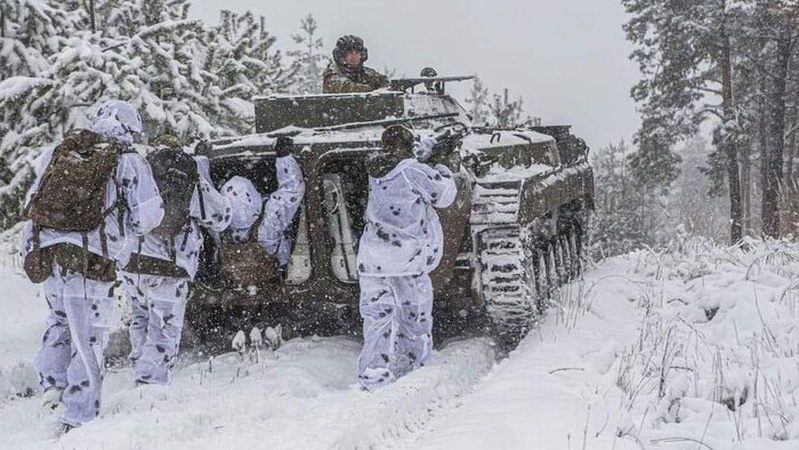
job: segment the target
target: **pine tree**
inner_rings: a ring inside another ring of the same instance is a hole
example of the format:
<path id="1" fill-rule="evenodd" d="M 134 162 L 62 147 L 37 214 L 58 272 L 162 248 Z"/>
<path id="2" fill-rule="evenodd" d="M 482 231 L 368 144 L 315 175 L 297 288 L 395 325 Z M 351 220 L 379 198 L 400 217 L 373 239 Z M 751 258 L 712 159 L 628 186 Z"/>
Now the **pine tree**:
<path id="1" fill-rule="evenodd" d="M 726 195 L 726 187 L 722 182 L 715 186 L 710 185 L 715 182 L 703 174 L 702 166 L 708 152 L 708 143 L 703 139 L 698 137 L 688 141 L 684 147 L 677 150 L 682 159 L 679 177 L 675 179 L 669 193 L 670 202 L 666 217 L 668 221 L 666 229 L 669 230 L 668 238 L 673 240 L 675 230 L 683 230 L 690 235 L 709 237 L 720 242 L 725 241 L 728 230 L 726 215 L 727 204 Z M 708 195 L 712 188 L 721 190 L 714 195 Z"/>
<path id="2" fill-rule="evenodd" d="M 51 38 L 59 36 L 58 17 L 43 2 L 31 0 L 15 0 L 0 3 L 0 81 L 16 76 L 33 76 L 46 68 L 47 64 L 46 58 L 52 53 L 47 41 Z"/>
<path id="3" fill-rule="evenodd" d="M 643 124 L 637 133 L 635 142 L 638 146 L 639 175 L 660 182 L 665 189 L 675 177 L 679 160 L 673 153 L 673 148 L 679 141 L 697 133 L 701 124 L 713 116 L 720 122 L 720 138 L 717 151 L 719 155 L 723 155 L 729 187 L 731 211 L 731 242 L 738 242 L 742 236 L 742 215 L 736 132 L 741 129 L 733 89 L 736 58 L 731 52 L 734 37 L 732 33 L 740 22 L 741 2 L 735 7 L 728 5 L 726 0 L 700 0 L 693 2 L 675 2 L 668 0 L 622 0 L 623 4 L 630 18 L 624 26 L 628 39 L 637 46 L 631 57 L 638 62 L 644 79 L 632 89 L 633 99 L 642 104 Z M 721 100 L 716 105 L 706 101 L 708 96 L 716 96 Z"/>
<path id="4" fill-rule="evenodd" d="M 212 30 L 211 41 L 205 66 L 207 72 L 214 74 L 214 88 L 224 110 L 220 112 L 219 122 L 235 130 L 246 131 L 254 119 L 254 109 L 251 100 L 253 96 L 286 92 L 293 81 L 294 71 L 285 69 L 280 51 L 272 49 L 275 39 L 267 32 L 264 17 L 257 18 L 250 12 L 239 14 L 223 9 L 219 26 Z"/>
<path id="5" fill-rule="evenodd" d="M 494 126 L 498 128 L 510 129 L 528 126 L 532 126 L 532 119 L 528 117 L 522 121 L 523 107 L 522 109 L 523 101 L 521 97 L 513 101 L 509 100 L 508 88 L 505 88 L 501 97 L 498 93 L 493 95 L 493 102 L 488 106 L 494 118 Z"/>
<path id="6" fill-rule="evenodd" d="M 296 80 L 291 90 L 297 94 L 321 94 L 323 67 L 325 55 L 319 50 L 323 48 L 323 41 L 317 34 L 318 25 L 311 13 L 301 21 L 301 32 L 292 36 L 294 43 L 300 46 L 300 50 L 287 51 L 287 55 L 293 58 L 293 70 L 296 75 Z"/>
<path id="7" fill-rule="evenodd" d="M 490 112 L 488 102 L 489 93 L 487 88 L 483 85 L 482 81 L 479 77 L 475 77 L 472 89 L 468 98 L 464 99 L 467 106 L 467 110 L 472 118 L 472 123 L 477 126 L 481 126 L 488 125 Z"/>
<path id="8" fill-rule="evenodd" d="M 783 186 L 786 121 L 788 113 L 788 91 L 792 69 L 796 64 L 795 46 L 799 40 L 799 5 L 794 1 L 776 1 L 757 2 L 751 12 L 752 30 L 756 30 L 758 36 L 764 43 L 762 50 L 756 55 L 760 57 L 758 65 L 764 85 L 763 94 L 764 99 L 762 137 L 762 174 L 763 194 L 762 205 L 763 233 L 776 238 L 780 231 L 779 191 Z"/>
<path id="9" fill-rule="evenodd" d="M 167 21 L 144 27 L 130 39 L 126 52 L 132 57 L 130 66 L 125 69 L 131 72 L 135 83 L 144 82 L 143 86 L 135 87 L 129 100 L 142 109 L 147 130 L 151 137 L 164 133 L 174 134 L 183 138 L 200 135 L 209 136 L 226 133 L 216 129 L 209 117 L 216 112 L 215 103 L 217 99 L 213 94 L 205 96 L 208 79 L 213 77 L 204 66 L 202 57 L 206 50 L 202 41 L 205 31 L 203 25 L 197 20 L 184 19 Z"/>
<path id="10" fill-rule="evenodd" d="M 649 200 L 646 189 L 631 172 L 630 149 L 624 142 L 608 145 L 591 154 L 592 163 L 596 185 L 595 212 L 591 225 L 591 241 L 599 256 L 611 256 L 628 252 L 646 245 L 652 245 L 654 241 L 652 230 L 647 221 Z"/>
<path id="11" fill-rule="evenodd" d="M 51 119 L 60 112 L 60 107 L 48 101 L 43 94 L 53 89 L 53 80 L 48 77 L 46 71 L 50 70 L 48 60 L 54 57 L 67 42 L 67 36 L 72 36 L 77 26 L 69 9 L 47 1 L 29 0 L 14 0 L 0 5 L 2 12 L 2 34 L 0 40 L 0 69 L 3 79 L 0 83 L 0 159 L 4 168 L 0 188 L 0 227 L 6 228 L 19 220 L 23 196 L 33 178 L 32 163 L 46 145 L 52 145 L 52 140 L 59 137 L 59 130 L 53 128 Z"/>

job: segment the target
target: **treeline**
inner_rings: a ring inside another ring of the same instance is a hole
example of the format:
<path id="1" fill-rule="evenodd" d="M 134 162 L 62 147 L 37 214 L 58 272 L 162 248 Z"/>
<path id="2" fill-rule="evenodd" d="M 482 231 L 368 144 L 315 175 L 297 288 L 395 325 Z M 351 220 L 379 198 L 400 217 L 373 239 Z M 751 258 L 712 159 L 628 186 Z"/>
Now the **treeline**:
<path id="1" fill-rule="evenodd" d="M 697 0 L 688 2 L 665 0 L 621 0 L 629 17 L 624 27 L 628 40 L 636 46 L 631 58 L 639 64 L 643 79 L 631 90 L 642 114 L 642 125 L 634 138 L 635 151 L 626 157 L 631 177 L 652 195 L 670 188 L 679 175 L 681 159 L 675 150 L 679 144 L 707 129 L 712 129 L 712 147 L 703 163 L 703 172 L 709 179 L 709 192 L 729 197 L 729 239 L 735 244 L 746 234 L 776 237 L 788 232 L 795 232 L 796 176 L 794 169 L 799 143 L 796 136 L 799 123 L 799 63 L 796 44 L 799 37 L 799 6 L 795 0 Z"/>
<path id="2" fill-rule="evenodd" d="M 676 150 L 680 157 L 679 171 L 668 191 L 651 188 L 648 180 L 635 176 L 634 157 L 634 147 L 622 142 L 593 149 L 589 155 L 595 178 L 595 211 L 589 223 L 591 257 L 599 259 L 625 253 L 645 247 L 658 248 L 676 245 L 690 236 L 700 236 L 722 242 L 727 240 L 729 229 L 729 207 L 725 197 L 707 195 L 714 189 L 713 180 L 701 172 L 707 160 L 709 143 L 698 137 L 688 141 Z"/>

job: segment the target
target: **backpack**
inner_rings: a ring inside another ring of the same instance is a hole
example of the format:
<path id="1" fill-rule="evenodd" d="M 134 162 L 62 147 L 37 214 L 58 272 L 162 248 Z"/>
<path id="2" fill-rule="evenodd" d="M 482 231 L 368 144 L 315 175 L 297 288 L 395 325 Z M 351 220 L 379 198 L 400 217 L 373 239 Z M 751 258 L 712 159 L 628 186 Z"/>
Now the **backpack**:
<path id="1" fill-rule="evenodd" d="M 179 148 L 162 146 L 149 153 L 146 158 L 150 166 L 164 204 L 164 216 L 162 222 L 150 233 L 171 243 L 173 238 L 183 231 L 189 220 L 191 201 L 195 187 L 198 187 L 197 191 L 201 196 L 201 190 L 198 185 L 199 175 L 196 162 L 193 157 L 187 154 Z M 200 200 L 201 210 L 204 210 L 202 198 Z"/>
<path id="2" fill-rule="evenodd" d="M 51 161 L 44 172 L 38 189 L 33 195 L 26 209 L 26 215 L 37 227 L 46 227 L 69 232 L 88 232 L 99 228 L 106 216 L 119 206 L 125 199 L 118 196 L 117 205 L 106 211 L 106 198 L 108 182 L 117 166 L 119 157 L 123 152 L 130 151 L 123 145 L 107 140 L 99 134 L 83 129 L 77 129 L 67 134 L 62 143 L 55 147 Z"/>
<path id="3" fill-rule="evenodd" d="M 224 232 L 221 237 L 221 242 L 219 250 L 219 261 L 220 273 L 225 281 L 236 286 L 261 286 L 275 283 L 280 281 L 280 266 L 277 258 L 269 254 L 257 241 L 257 232 L 262 220 L 263 214 L 251 227 L 246 242 L 235 242 L 230 231 Z"/>
<path id="4" fill-rule="evenodd" d="M 110 208 L 106 209 L 107 188 L 109 179 L 116 181 L 113 177 L 120 155 L 134 150 L 121 144 L 107 140 L 102 136 L 84 128 L 68 132 L 61 144 L 55 147 L 51 160 L 41 177 L 39 186 L 26 207 L 25 214 L 33 223 L 33 250 L 26 255 L 23 267 L 29 278 L 35 283 L 43 282 L 51 275 L 54 260 L 62 267 L 82 274 L 89 279 L 107 282 L 113 281 L 115 277 L 115 262 L 107 258 L 107 243 L 105 232 L 100 233 L 103 256 L 93 255 L 88 249 L 88 233 L 103 225 L 106 216 L 116 209 L 126 210 L 126 200 L 117 184 L 117 202 Z M 44 248 L 40 248 L 39 235 L 42 226 L 66 232 L 80 232 L 83 236 L 83 247 L 62 243 Z M 121 211 L 117 216 L 120 235 L 124 234 L 123 215 Z"/>

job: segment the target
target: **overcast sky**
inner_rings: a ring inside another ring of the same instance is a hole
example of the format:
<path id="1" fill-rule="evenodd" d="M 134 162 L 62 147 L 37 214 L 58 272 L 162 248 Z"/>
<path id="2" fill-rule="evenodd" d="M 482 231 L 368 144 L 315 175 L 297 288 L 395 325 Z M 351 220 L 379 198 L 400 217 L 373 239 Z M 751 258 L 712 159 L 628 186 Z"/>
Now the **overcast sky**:
<path id="1" fill-rule="evenodd" d="M 398 75 L 416 76 L 423 66 L 433 66 L 443 75 L 478 74 L 492 92 L 500 93 L 507 86 L 512 96 L 523 96 L 526 113 L 542 118 L 543 124 L 572 124 L 574 133 L 585 138 L 593 149 L 621 139 L 629 141 L 639 123 L 629 91 L 638 78 L 637 66 L 626 58 L 631 49 L 621 28 L 625 16 L 619 0 L 291 0 L 192 0 L 192 15 L 216 24 L 221 8 L 243 11 L 248 9 L 265 17 L 268 29 L 277 37 L 277 47 L 283 50 L 295 48 L 290 36 L 299 31 L 300 20 L 310 12 L 316 18 L 326 50 L 331 50 L 337 38 L 344 34 L 355 34 L 363 37 L 369 50 L 369 65 L 378 69 L 393 68 Z"/>

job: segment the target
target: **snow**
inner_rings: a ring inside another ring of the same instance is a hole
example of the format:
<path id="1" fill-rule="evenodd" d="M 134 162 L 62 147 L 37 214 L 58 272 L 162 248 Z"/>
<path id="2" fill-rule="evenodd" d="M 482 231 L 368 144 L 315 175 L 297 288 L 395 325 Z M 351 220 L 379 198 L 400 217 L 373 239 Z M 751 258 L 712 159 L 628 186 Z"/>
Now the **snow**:
<path id="1" fill-rule="evenodd" d="M 530 178 L 544 175 L 548 172 L 554 172 L 554 167 L 547 165 L 534 163 L 529 166 L 514 166 L 509 169 L 502 166 L 498 163 L 493 163 L 485 175 L 478 177 L 478 181 L 487 183 L 494 182 L 523 181 Z"/>
<path id="2" fill-rule="evenodd" d="M 425 448 L 436 449 L 533 448 L 559 449 L 706 448 L 784 449 L 799 445 L 796 392 L 799 382 L 799 332 L 796 315 L 799 272 L 799 245 L 787 241 L 749 242 L 748 252 L 683 237 L 669 249 L 639 251 L 590 265 L 583 278 L 563 287 L 545 317 L 516 350 L 499 360 L 487 338 L 475 337 L 446 343 L 433 353 L 430 364 L 380 391 L 369 393 L 354 388 L 360 340 L 342 337 L 292 339 L 275 350 L 261 346 L 256 359 L 231 352 L 212 357 L 185 351 L 171 387 L 146 386 L 135 388 L 128 367 L 111 369 L 106 377 L 103 411 L 98 419 L 61 437 L 56 437 L 57 412 L 43 410 L 40 394 L 29 398 L 14 395 L 36 387 L 31 365 L 43 330 L 46 308 L 35 287 L 24 279 L 8 242 L 0 244 L 3 325 L 0 329 L 0 448 L 318 448 Z M 249 331 L 251 340 L 263 333 Z"/>
<path id="3" fill-rule="evenodd" d="M 0 81 L 0 100 L 14 99 L 16 97 L 26 94 L 36 87 L 51 83 L 49 79 L 33 77 L 15 76 Z"/>

